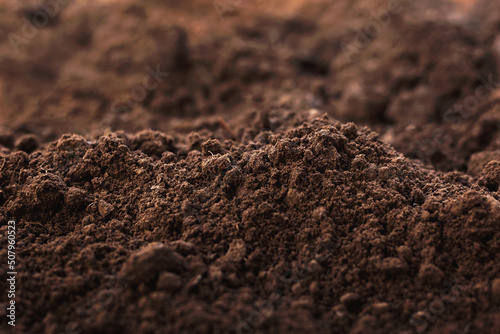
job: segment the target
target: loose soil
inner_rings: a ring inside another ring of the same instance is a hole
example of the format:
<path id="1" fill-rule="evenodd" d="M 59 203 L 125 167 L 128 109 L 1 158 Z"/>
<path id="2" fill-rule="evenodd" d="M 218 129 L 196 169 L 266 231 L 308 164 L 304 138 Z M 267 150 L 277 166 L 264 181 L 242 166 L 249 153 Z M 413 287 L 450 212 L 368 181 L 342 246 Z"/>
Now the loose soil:
<path id="1" fill-rule="evenodd" d="M 131 0 L 86 3 L 77 0 L 64 7 L 16 52 L 6 36 L 0 47 L 0 241 L 0 258 L 7 261 L 7 222 L 15 219 L 17 264 L 16 328 L 6 325 L 7 294 L 2 292 L 0 330 L 12 333 L 498 333 L 500 326 L 500 99 L 498 65 L 500 53 L 498 5 L 490 1 L 441 3 L 400 1 L 400 10 L 381 31 L 348 58 L 342 46 L 359 38 L 355 29 L 364 29 L 373 11 L 387 10 L 387 1 L 314 2 L 249 2 L 218 17 L 211 2 L 153 1 L 146 3 Z M 0 35 L 22 34 L 24 22 L 33 21 L 41 3 L 0 3 Z M 1 292 L 8 289 L 7 280 L 0 281 Z"/>

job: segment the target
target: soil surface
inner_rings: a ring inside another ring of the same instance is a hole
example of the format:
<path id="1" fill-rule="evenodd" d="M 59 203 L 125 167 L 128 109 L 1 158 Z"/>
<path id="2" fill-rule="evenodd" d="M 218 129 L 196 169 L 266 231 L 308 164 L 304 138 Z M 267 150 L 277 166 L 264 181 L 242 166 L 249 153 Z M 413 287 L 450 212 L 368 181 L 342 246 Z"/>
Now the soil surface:
<path id="1" fill-rule="evenodd" d="M 338 1 L 176 1 L 5 1 L 0 4 L 0 253 L 2 277 L 7 277 L 9 221 L 16 221 L 16 327 L 7 325 L 9 281 L 1 280 L 0 331 L 10 333 L 447 333 L 499 333 L 500 327 L 500 7 L 495 1 Z"/>

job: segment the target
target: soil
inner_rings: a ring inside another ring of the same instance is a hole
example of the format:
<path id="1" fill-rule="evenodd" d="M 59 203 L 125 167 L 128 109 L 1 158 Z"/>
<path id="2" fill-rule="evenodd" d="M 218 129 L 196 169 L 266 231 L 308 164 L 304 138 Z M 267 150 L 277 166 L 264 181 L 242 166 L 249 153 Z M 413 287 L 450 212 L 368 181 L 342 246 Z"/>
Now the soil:
<path id="1" fill-rule="evenodd" d="M 139 1 L 53 2 L 0 3 L 0 178 L 0 244 L 8 245 L 8 221 L 16 220 L 16 327 L 7 325 L 7 293 L 2 293 L 0 331 L 13 333 L 498 333 L 500 326 L 500 54 L 498 5 L 492 1 L 419 2 L 355 1 L 333 3 L 325 1 L 223 2 Z M 26 21 L 39 25 L 31 36 L 26 36 Z M 379 28 L 375 37 L 365 35 L 370 24 Z M 6 245 L 0 249 L 0 259 L 8 260 Z M 1 291 L 9 291 L 8 281 L 2 279 Z M 41 12 L 49 19 L 40 26 Z"/>

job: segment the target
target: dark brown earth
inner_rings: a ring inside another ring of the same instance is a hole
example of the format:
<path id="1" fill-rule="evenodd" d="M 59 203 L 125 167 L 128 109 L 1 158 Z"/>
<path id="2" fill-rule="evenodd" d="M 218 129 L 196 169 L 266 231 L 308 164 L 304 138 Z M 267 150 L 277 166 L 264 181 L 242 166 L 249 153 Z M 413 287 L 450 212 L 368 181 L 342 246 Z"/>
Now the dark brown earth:
<path id="1" fill-rule="evenodd" d="M 500 77 L 499 5 L 492 1 L 440 3 L 403 1 L 287 2 L 217 2 L 216 10 L 211 2 L 147 1 L 85 3 L 81 0 L 58 6 L 53 16 L 28 39 L 22 28 L 54 1 L 0 4 L 0 172 L 0 261 L 7 263 L 7 221 L 16 220 L 16 327 L 7 326 L 7 280 L 2 280 L 0 332 L 14 333 L 500 333 Z M 357 31 L 375 23 L 372 14 L 393 8 L 393 13 L 376 36 L 361 41 Z M 12 33 L 24 38 L 16 53 Z M 0 267 L 6 277 L 6 264 Z"/>

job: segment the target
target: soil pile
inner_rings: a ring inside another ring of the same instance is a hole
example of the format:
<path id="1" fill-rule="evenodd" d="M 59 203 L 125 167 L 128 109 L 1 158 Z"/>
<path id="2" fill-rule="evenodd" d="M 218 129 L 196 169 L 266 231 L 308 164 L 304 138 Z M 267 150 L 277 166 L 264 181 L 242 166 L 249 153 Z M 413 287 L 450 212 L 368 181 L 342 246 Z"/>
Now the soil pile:
<path id="1" fill-rule="evenodd" d="M 407 159 L 382 142 L 370 130 L 319 118 L 302 123 L 299 117 L 272 131 L 267 128 L 270 121 L 265 115 L 249 129 L 246 141 L 218 141 L 203 133 L 192 133 L 187 139 L 148 130 L 135 135 L 111 134 L 92 142 L 75 135 L 65 136 L 40 153 L 16 152 L 6 156 L 0 175 L 2 223 L 14 216 L 18 222 L 18 295 L 19 315 L 17 332 L 115 333 L 204 332 L 343 332 L 362 333 L 410 331 L 459 332 L 492 332 L 499 327 L 499 277 L 500 166 L 495 161 L 483 168 L 478 182 L 460 173 L 440 174 Z"/>
<path id="2" fill-rule="evenodd" d="M 498 3 L 480 0 L 476 5 L 426 1 L 277 1 L 222 2 L 190 1 L 72 1 L 53 8 L 53 1 L 0 2 L 0 244 L 7 245 L 7 221 L 17 221 L 17 320 L 15 329 L 1 321 L 0 330 L 16 333 L 418 333 L 495 333 L 500 327 L 500 105 Z M 6 300 L 0 298 L 0 315 L 5 319 Z M 0 258 L 7 259 L 7 247 L 0 248 Z M 42 25 L 39 20 L 43 16 L 51 17 Z M 7 291 L 5 279 L 0 286 Z"/>

